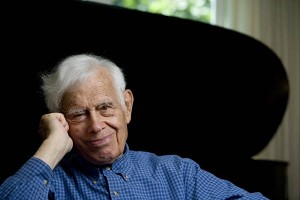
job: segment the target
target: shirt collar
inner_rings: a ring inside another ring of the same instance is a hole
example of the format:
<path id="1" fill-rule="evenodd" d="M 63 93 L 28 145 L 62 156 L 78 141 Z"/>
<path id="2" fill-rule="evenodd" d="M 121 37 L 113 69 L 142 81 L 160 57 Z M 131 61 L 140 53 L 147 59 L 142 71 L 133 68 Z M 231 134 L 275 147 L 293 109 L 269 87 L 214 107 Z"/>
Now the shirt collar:
<path id="1" fill-rule="evenodd" d="M 69 167 L 76 168 L 80 171 L 84 173 L 85 175 L 90 176 L 94 178 L 99 178 L 99 173 L 101 173 L 103 169 L 109 167 L 107 166 L 99 166 L 92 164 L 87 161 L 77 153 L 74 150 L 67 155 L 65 157 L 63 160 L 62 165 L 69 165 Z M 122 177 L 127 177 L 132 167 L 131 165 L 129 153 L 129 147 L 127 143 L 126 142 L 123 155 L 119 158 L 111 165 L 110 166 L 112 171 L 117 174 L 124 176 Z"/>

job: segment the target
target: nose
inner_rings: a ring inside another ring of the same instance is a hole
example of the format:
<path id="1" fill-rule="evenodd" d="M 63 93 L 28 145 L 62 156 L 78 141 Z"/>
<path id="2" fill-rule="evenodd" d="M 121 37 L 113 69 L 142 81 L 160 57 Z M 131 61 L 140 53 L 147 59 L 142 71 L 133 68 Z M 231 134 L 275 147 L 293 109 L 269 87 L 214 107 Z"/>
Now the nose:
<path id="1" fill-rule="evenodd" d="M 88 131 L 92 133 L 97 133 L 103 129 L 104 129 L 105 125 L 104 121 L 104 117 L 99 114 L 96 112 L 92 112 L 90 113 Z"/>

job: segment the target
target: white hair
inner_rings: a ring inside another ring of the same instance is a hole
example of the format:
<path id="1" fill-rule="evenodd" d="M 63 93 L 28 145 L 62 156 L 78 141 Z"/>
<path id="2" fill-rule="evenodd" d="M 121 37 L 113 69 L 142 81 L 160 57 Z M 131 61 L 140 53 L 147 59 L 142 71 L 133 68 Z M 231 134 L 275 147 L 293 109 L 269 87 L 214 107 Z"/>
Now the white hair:
<path id="1" fill-rule="evenodd" d="M 126 86 L 125 78 L 121 68 L 116 65 L 115 63 L 108 59 L 98 56 L 90 54 L 79 54 L 70 56 L 64 59 L 49 73 L 45 73 L 41 75 L 41 78 L 43 83 L 41 87 L 44 95 L 45 101 L 47 107 L 50 112 L 60 112 L 61 106 L 61 101 L 64 93 L 71 87 L 76 83 L 80 82 L 86 79 L 94 72 L 100 68 L 107 69 L 110 74 L 112 78 L 114 87 L 117 91 L 117 92 L 124 110 L 125 106 L 125 102 L 123 94 L 125 90 Z"/>

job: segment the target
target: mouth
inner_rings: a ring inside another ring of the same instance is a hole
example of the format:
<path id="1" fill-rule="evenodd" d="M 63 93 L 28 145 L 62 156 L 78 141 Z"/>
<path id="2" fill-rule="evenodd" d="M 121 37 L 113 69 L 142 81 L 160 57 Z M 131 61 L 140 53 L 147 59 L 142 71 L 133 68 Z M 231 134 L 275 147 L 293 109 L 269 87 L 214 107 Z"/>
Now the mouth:
<path id="1" fill-rule="evenodd" d="M 101 147 L 107 145 L 112 139 L 112 134 L 111 134 L 109 135 L 108 135 L 104 137 L 97 139 L 93 139 L 95 140 L 88 141 L 88 144 L 93 147 Z"/>

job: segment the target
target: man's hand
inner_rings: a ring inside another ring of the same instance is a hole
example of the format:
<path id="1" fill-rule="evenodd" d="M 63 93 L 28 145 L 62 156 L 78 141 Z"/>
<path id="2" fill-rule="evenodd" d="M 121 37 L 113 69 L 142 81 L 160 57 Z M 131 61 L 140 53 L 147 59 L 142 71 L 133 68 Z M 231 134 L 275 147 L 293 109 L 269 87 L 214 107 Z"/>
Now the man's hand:
<path id="1" fill-rule="evenodd" d="M 40 121 L 39 128 L 39 132 L 44 140 L 40 147 L 34 155 L 36 157 L 44 161 L 53 169 L 64 156 L 67 153 L 71 150 L 73 146 L 73 142 L 68 133 L 69 126 L 63 114 L 59 113 L 49 113 L 51 114 L 46 114 L 42 116 Z"/>

